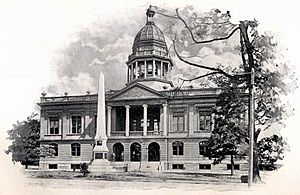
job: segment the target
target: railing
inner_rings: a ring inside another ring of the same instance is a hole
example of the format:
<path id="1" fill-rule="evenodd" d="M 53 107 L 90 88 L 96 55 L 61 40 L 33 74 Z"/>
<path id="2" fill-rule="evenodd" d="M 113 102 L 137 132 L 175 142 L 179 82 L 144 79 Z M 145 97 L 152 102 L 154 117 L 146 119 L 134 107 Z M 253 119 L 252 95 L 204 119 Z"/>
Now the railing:
<path id="1" fill-rule="evenodd" d="M 98 95 L 96 94 L 88 94 L 86 95 L 70 96 L 66 96 L 48 97 L 41 97 L 41 103 L 54 102 L 64 102 L 69 101 L 67 102 L 80 101 L 97 101 L 98 97 Z M 113 91 L 109 91 L 108 93 L 107 91 L 105 95 L 108 96 L 112 95 L 114 93 Z"/>
<path id="2" fill-rule="evenodd" d="M 213 94 L 217 94 L 221 92 L 221 90 L 219 89 L 207 88 L 203 88 L 205 89 L 197 89 L 181 90 L 165 91 L 162 92 L 169 96 L 187 96 L 202 95 Z"/>
<path id="3" fill-rule="evenodd" d="M 168 55 L 168 53 L 167 52 L 154 50 L 155 51 L 151 50 L 149 51 L 138 51 L 128 56 L 129 61 L 130 60 L 134 58 L 135 57 L 142 56 L 151 55 L 155 55 L 165 57 L 169 56 Z"/>
<path id="4" fill-rule="evenodd" d="M 121 132 L 116 131 L 112 131 L 111 134 L 111 136 L 125 136 L 125 131 L 119 131 Z"/>
<path id="5" fill-rule="evenodd" d="M 142 136 L 143 135 L 143 131 L 129 131 L 129 135 L 132 136 Z"/>
<path id="6" fill-rule="evenodd" d="M 162 135 L 162 131 L 147 131 L 147 135 L 153 136 L 154 135 Z"/>
<path id="7" fill-rule="evenodd" d="M 111 134 L 112 137 L 118 136 L 122 137 L 124 136 L 125 138 L 126 134 L 125 131 L 112 131 Z M 147 136 L 158 136 L 162 135 L 162 131 L 156 131 L 150 130 L 152 131 L 147 131 Z M 143 131 L 129 131 L 129 136 L 143 136 Z"/>

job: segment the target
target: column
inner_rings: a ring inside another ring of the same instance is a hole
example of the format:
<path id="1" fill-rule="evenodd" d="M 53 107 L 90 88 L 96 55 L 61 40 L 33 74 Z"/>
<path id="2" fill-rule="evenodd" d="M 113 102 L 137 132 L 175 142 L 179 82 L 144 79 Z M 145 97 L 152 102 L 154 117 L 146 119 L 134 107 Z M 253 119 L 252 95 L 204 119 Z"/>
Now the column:
<path id="1" fill-rule="evenodd" d="M 161 60 L 161 66 L 160 67 L 161 71 L 161 75 L 159 76 L 164 76 L 163 62 Z"/>
<path id="2" fill-rule="evenodd" d="M 62 117 L 60 114 L 59 119 L 59 134 L 62 135 L 62 128 L 63 126 L 62 121 Z M 50 123 L 49 122 L 49 124 L 50 124 Z"/>
<path id="3" fill-rule="evenodd" d="M 112 107 L 111 106 L 107 106 L 107 136 L 110 136 L 111 134 L 111 113 Z"/>
<path id="4" fill-rule="evenodd" d="M 155 77 L 156 66 L 155 61 L 154 59 L 153 61 L 153 67 L 152 72 L 153 70 L 153 75 L 151 76 Z"/>
<path id="5" fill-rule="evenodd" d="M 41 111 L 41 115 L 40 124 L 41 128 L 40 126 L 40 139 L 44 139 L 44 135 L 47 134 L 48 130 L 47 123 L 46 115 L 45 111 Z"/>
<path id="6" fill-rule="evenodd" d="M 129 136 L 130 121 L 129 114 L 130 116 L 130 111 L 129 113 L 130 109 L 130 106 L 128 105 L 125 106 L 126 110 L 126 114 L 125 129 L 125 135 L 128 136 Z"/>
<path id="7" fill-rule="evenodd" d="M 83 133 L 85 129 L 85 117 L 83 114 L 81 117 L 81 128 L 80 132 Z"/>
<path id="8" fill-rule="evenodd" d="M 115 131 L 116 129 L 116 111 L 115 107 L 112 107 L 111 116 L 111 131 Z"/>
<path id="9" fill-rule="evenodd" d="M 144 78 L 147 78 L 147 64 L 145 59 L 144 64 Z"/>
<path id="10" fill-rule="evenodd" d="M 135 64 L 134 63 L 130 65 L 131 69 L 130 80 L 131 82 L 134 78 L 133 79 L 134 71 L 135 66 L 134 68 Z"/>
<path id="11" fill-rule="evenodd" d="M 191 136 L 193 135 L 194 127 L 194 105 L 189 105 L 188 108 L 189 108 L 189 112 L 188 116 L 189 120 L 189 126 L 188 131 L 189 129 L 189 134 L 187 135 Z"/>
<path id="12" fill-rule="evenodd" d="M 139 69 L 138 66 L 138 62 L 136 60 L 135 65 L 135 79 L 139 78 L 138 77 L 137 78 Z"/>
<path id="13" fill-rule="evenodd" d="M 165 102 L 163 105 L 163 135 L 166 136 L 167 134 L 167 105 Z"/>
<path id="14" fill-rule="evenodd" d="M 148 107 L 145 103 L 143 106 L 143 112 L 144 110 L 143 115 L 143 122 L 144 120 L 143 127 L 143 135 L 146 136 L 147 134 L 147 122 L 148 124 L 147 115 L 147 107 Z"/>
<path id="15" fill-rule="evenodd" d="M 84 126 L 85 130 L 86 130 L 91 133 L 92 132 L 94 132 L 94 130 L 91 125 L 94 117 L 92 114 L 93 113 L 87 110 L 85 113 L 85 128 Z M 69 124 L 68 122 L 67 124 Z M 68 129 L 67 127 L 66 129 Z"/>

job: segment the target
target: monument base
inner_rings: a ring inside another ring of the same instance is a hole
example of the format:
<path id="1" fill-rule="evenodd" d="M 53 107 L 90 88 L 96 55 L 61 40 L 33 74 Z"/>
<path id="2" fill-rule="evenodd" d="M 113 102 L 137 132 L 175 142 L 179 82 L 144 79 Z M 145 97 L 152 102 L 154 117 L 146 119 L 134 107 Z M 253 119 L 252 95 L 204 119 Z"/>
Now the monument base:
<path id="1" fill-rule="evenodd" d="M 100 173 L 109 172 L 113 172 L 117 171 L 113 168 L 108 160 L 100 159 L 94 159 L 89 168 L 89 171 L 93 173 Z"/>

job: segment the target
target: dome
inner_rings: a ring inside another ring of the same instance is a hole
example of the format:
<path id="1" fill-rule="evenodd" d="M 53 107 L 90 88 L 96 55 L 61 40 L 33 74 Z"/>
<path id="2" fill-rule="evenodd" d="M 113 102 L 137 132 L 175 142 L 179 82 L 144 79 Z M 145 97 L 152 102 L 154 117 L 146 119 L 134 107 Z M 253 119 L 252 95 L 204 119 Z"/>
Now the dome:
<path id="1" fill-rule="evenodd" d="M 171 81 L 168 81 L 166 75 L 171 69 L 173 65 L 172 61 L 169 55 L 167 45 L 162 31 L 155 25 L 153 21 L 153 17 L 155 13 L 150 5 L 146 13 L 147 17 L 147 21 L 144 27 L 139 31 L 135 37 L 132 48 L 132 53 L 128 56 L 128 60 L 126 63 L 128 67 L 127 72 L 127 83 L 137 82 L 141 82 L 146 83 L 152 86 L 155 86 L 151 84 L 160 84 L 164 86 L 167 85 L 173 85 Z"/>
<path id="2" fill-rule="evenodd" d="M 138 32 L 134 40 L 134 42 L 132 48 L 132 54 L 130 55 L 129 56 L 128 60 L 130 61 L 135 58 L 145 56 L 143 57 L 157 55 L 155 56 L 167 57 L 168 55 L 168 51 L 164 36 L 162 31 L 155 25 L 153 21 L 147 21 L 146 25 Z"/>
<path id="3" fill-rule="evenodd" d="M 164 45 L 166 45 L 164 36 L 162 32 L 154 23 L 155 22 L 148 21 L 144 27 L 138 32 L 134 40 L 134 42 L 133 46 L 136 46 L 141 43 L 145 42 L 154 41 L 160 43 Z"/>

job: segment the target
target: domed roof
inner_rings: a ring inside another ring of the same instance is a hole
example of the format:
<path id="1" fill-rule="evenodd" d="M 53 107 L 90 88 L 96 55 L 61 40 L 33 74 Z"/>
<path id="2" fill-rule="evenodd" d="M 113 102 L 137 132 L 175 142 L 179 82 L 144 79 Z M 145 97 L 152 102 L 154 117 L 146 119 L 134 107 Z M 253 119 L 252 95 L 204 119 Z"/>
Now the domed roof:
<path id="1" fill-rule="evenodd" d="M 134 42 L 133 46 L 135 46 L 140 43 L 142 42 L 155 41 L 159 42 L 164 45 L 166 45 L 164 36 L 162 32 L 152 21 L 148 21 L 144 27 L 138 32 L 134 40 Z"/>

